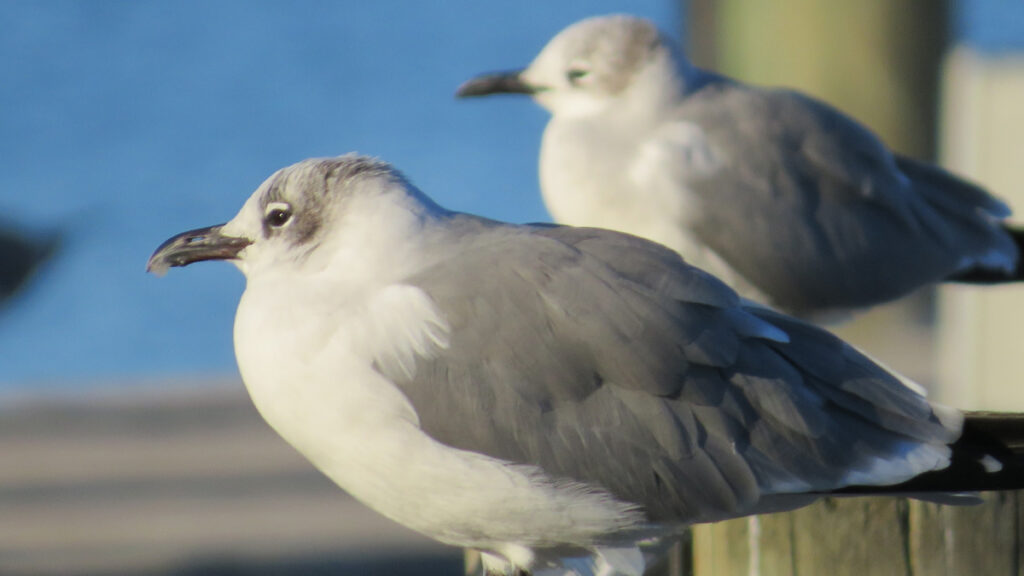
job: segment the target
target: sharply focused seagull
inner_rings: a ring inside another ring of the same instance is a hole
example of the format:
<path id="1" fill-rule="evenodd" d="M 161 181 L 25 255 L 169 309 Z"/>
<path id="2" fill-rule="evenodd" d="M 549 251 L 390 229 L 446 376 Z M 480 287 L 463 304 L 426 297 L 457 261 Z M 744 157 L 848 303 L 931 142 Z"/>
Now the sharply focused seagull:
<path id="1" fill-rule="evenodd" d="M 794 91 L 756 88 L 691 65 L 677 47 L 647 20 L 621 15 L 584 19 L 556 35 L 525 70 L 479 76 L 460 87 L 456 95 L 466 97 L 502 93 L 526 93 L 552 114 L 542 139 L 539 170 L 542 195 L 552 218 L 563 224 L 609 228 L 645 237 L 675 249 L 691 263 L 718 275 L 743 295 L 795 314 L 811 317 L 828 316 L 894 299 L 926 284 L 947 280 L 988 283 L 1024 279 L 1024 269 L 1018 265 L 1024 233 L 1002 226 L 1010 209 L 985 191 L 934 166 L 895 154 L 865 127 L 826 104 Z"/>
<path id="2" fill-rule="evenodd" d="M 1022 487 L 1021 462 L 1004 440 L 1021 427 L 1011 416 L 977 416 L 930 404 L 922 394 L 822 329 L 758 306 L 746 305 L 726 284 L 681 260 L 676 253 L 641 238 L 606 230 L 540 225 L 510 225 L 443 209 L 386 163 L 355 155 L 302 161 L 270 176 L 229 223 L 179 234 L 160 246 L 148 263 L 154 272 L 203 260 L 231 260 L 248 281 L 238 309 L 234 335 L 238 366 L 256 407 L 273 428 L 337 484 L 380 513 L 441 542 L 481 550 L 488 575 L 514 575 L 574 564 L 579 573 L 641 575 L 645 551 L 666 544 L 690 524 L 798 507 L 827 494 L 941 492 Z"/>

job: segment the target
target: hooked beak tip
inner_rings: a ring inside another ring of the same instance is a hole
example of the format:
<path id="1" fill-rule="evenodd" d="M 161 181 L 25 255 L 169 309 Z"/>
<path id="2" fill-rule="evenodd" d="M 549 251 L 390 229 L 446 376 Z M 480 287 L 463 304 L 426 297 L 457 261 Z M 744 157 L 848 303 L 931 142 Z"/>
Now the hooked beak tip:
<path id="1" fill-rule="evenodd" d="M 170 267 L 181 267 L 196 262 L 207 260 L 227 260 L 236 259 L 241 251 L 253 242 L 245 238 L 222 235 L 222 225 L 188 231 L 170 238 L 159 246 L 147 262 L 146 271 L 159 276 L 164 275 Z"/>

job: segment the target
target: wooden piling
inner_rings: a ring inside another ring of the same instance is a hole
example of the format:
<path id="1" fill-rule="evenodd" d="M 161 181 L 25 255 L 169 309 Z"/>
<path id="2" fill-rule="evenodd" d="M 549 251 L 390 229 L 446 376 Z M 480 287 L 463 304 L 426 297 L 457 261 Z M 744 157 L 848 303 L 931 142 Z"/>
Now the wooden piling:
<path id="1" fill-rule="evenodd" d="M 990 576 L 1019 576 L 1024 537 L 1021 530 L 1023 508 L 1017 492 L 985 493 L 983 504 L 976 506 L 952 506 L 895 498 L 831 498 L 793 512 L 746 518 L 697 527 L 694 531 L 695 553 L 693 576 L 788 576 L 807 575 L 852 576 L 959 576 L 971 574 Z"/>

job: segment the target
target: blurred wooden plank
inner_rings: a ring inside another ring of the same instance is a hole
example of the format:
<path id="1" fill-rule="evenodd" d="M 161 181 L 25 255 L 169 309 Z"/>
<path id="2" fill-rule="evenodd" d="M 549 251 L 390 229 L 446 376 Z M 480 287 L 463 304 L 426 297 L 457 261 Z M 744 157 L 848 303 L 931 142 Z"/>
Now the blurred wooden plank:
<path id="1" fill-rule="evenodd" d="M 441 545 L 381 517 L 345 494 L 287 445 L 260 419 L 240 384 L 225 387 L 168 393 L 128 390 L 82 398 L 0 402 L 0 451 L 5 457 L 0 472 L 0 574 L 66 575 L 85 574 L 212 574 L 345 573 L 410 574 L 408 563 L 417 560 L 433 568 L 458 566 L 459 551 Z"/>

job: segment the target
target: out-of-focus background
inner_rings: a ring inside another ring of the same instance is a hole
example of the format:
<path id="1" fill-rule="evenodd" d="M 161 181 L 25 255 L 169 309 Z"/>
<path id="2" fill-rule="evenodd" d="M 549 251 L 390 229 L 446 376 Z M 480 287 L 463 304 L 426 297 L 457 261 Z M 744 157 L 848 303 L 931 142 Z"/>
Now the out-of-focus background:
<path id="1" fill-rule="evenodd" d="M 238 380 L 231 345 L 231 325 L 244 279 L 229 265 L 197 265 L 158 280 L 142 272 L 146 259 L 159 242 L 180 231 L 228 220 L 267 175 L 296 160 L 357 150 L 391 161 L 445 207 L 516 222 L 548 220 L 537 191 L 536 160 L 546 113 L 523 98 L 457 101 L 451 95 L 461 82 L 482 71 L 524 66 L 557 31 L 584 16 L 624 11 L 649 17 L 682 41 L 696 62 L 756 84 L 793 86 L 819 96 L 870 125 L 895 149 L 920 158 L 935 159 L 991 187 L 1024 214 L 1024 5 L 1010 0 L 931 2 L 665 0 L 370 2 L 235 0 L 131 1 L 9 0 L 0 4 L 0 465 L 0 574 L 230 574 L 313 573 L 350 574 L 457 573 L 461 556 L 379 518 L 333 487 L 273 434 L 254 413 Z M 873 312 L 837 330 L 889 364 L 927 385 L 944 401 L 963 407 L 1024 408 L 1015 383 L 1024 372 L 1024 287 L 932 290 Z"/>

